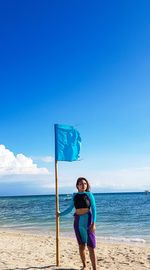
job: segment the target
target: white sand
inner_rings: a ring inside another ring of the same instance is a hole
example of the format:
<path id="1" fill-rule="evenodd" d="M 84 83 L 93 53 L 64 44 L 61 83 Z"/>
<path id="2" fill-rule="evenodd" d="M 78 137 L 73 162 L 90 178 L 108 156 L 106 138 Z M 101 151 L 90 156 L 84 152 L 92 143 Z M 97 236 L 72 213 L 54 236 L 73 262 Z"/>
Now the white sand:
<path id="1" fill-rule="evenodd" d="M 71 270 L 80 269 L 82 265 L 80 259 L 78 251 L 78 247 L 75 239 L 63 237 L 60 238 L 60 267 L 58 268 L 56 267 L 55 244 L 55 237 L 40 236 L 22 233 L 23 232 L 8 232 L 0 232 L 0 270 L 26 270 L 61 269 L 61 270 L 70 269 Z M 142 246 L 122 244 L 117 244 L 105 243 L 97 242 L 97 255 L 98 269 L 121 270 L 146 270 L 150 269 L 150 247 L 146 246 Z M 91 269 L 91 265 L 90 260 L 88 254 L 87 255 L 88 269 Z"/>

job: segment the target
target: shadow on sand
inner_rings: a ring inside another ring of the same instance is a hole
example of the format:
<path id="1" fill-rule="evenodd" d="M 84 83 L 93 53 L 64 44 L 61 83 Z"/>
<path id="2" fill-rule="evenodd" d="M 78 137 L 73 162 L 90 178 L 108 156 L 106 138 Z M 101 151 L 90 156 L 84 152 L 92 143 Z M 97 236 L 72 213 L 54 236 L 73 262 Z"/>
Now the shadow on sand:
<path id="1" fill-rule="evenodd" d="M 49 270 L 47 269 L 56 270 L 77 270 L 77 268 L 66 268 L 56 267 L 56 265 L 48 265 L 50 266 L 35 267 L 30 266 L 32 267 L 27 267 L 19 268 L 21 267 L 17 268 L 19 267 L 14 268 L 4 269 L 5 270 L 35 270 L 33 269 L 42 270 L 47 270 L 45 269 Z"/>
<path id="2" fill-rule="evenodd" d="M 33 269 L 41 270 L 45 270 L 43 269 L 47 270 L 45 269 L 51 269 L 52 267 L 56 267 L 52 269 L 57 269 L 56 266 L 57 265 L 49 265 L 49 266 L 35 267 L 29 266 L 31 267 L 22 267 L 8 268 L 10 269 L 7 268 L 6 270 L 33 270 L 31 269 L 35 270 Z"/>

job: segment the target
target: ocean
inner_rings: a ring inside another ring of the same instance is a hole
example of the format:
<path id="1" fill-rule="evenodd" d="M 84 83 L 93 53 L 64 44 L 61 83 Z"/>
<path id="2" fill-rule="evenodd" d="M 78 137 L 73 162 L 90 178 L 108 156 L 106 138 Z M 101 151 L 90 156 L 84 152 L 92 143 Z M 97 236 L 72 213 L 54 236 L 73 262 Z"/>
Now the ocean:
<path id="1" fill-rule="evenodd" d="M 97 209 L 97 213 L 96 234 L 99 239 L 106 241 L 111 241 L 135 243 L 142 243 L 150 245 L 150 193 L 94 193 Z M 4 197 L 0 197 L 0 230 L 14 230 L 23 231 L 31 233 L 51 235 L 55 234 L 55 196 L 53 195 L 25 196 Z M 60 232 L 69 236 L 74 236 L 73 227 L 73 212 L 60 218 Z M 64 194 L 59 196 L 60 210 L 66 209 L 70 202 L 70 196 Z"/>

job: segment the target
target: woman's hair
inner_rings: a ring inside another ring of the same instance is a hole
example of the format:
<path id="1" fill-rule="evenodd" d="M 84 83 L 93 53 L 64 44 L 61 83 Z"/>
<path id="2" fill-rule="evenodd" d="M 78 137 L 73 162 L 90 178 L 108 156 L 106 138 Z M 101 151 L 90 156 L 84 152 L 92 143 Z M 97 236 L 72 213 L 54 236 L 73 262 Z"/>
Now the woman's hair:
<path id="1" fill-rule="evenodd" d="M 86 181 L 87 185 L 87 187 L 86 191 L 90 191 L 90 187 L 91 188 L 89 183 L 87 179 L 83 177 L 79 177 L 76 182 L 76 186 L 77 190 L 79 188 L 77 187 L 82 180 Z"/>

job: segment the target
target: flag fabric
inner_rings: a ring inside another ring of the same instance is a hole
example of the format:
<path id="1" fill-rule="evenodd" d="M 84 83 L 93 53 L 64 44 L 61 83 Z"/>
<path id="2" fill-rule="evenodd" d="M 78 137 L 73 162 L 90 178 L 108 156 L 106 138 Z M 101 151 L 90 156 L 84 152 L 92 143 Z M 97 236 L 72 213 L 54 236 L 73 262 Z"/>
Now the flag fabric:
<path id="1" fill-rule="evenodd" d="M 55 160 L 60 161 L 73 161 L 78 160 L 80 151 L 81 142 L 81 138 L 79 132 L 72 126 L 67 125 L 63 125 L 55 124 Z"/>

